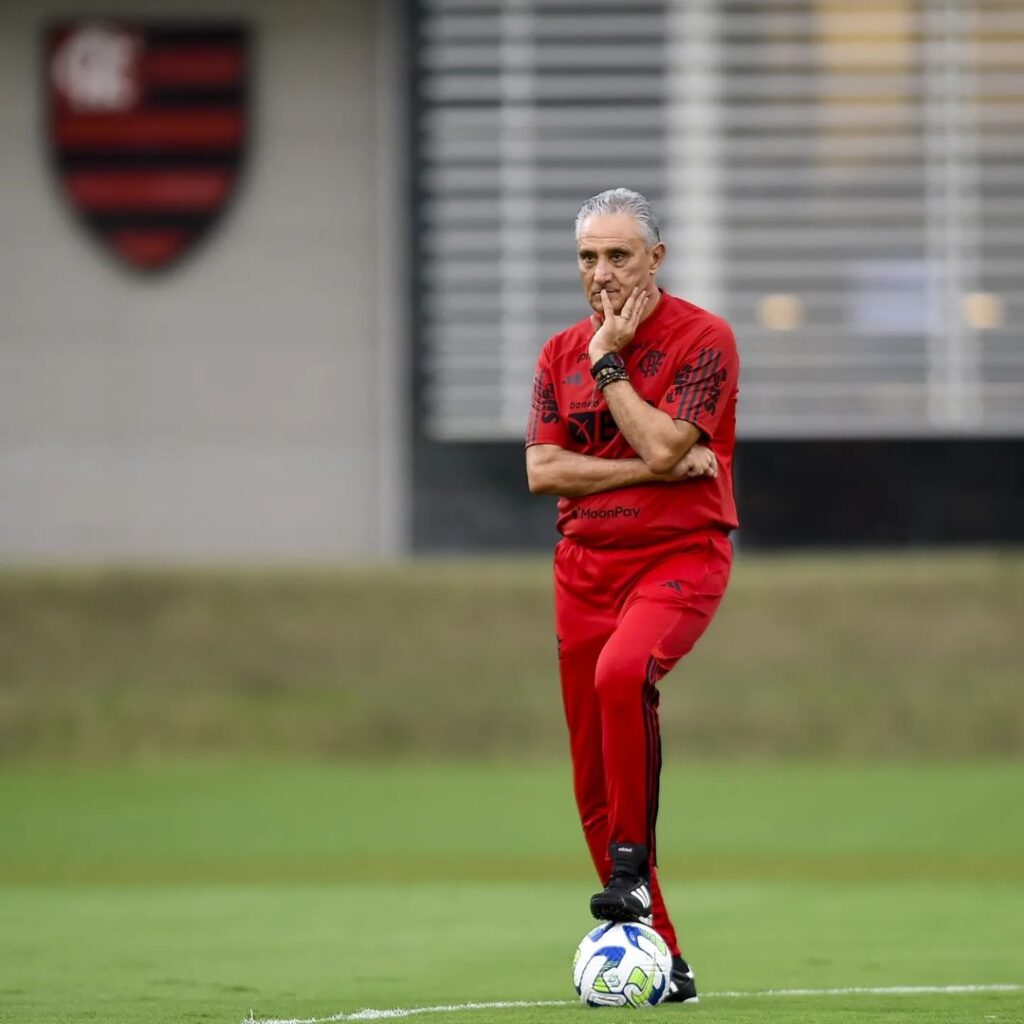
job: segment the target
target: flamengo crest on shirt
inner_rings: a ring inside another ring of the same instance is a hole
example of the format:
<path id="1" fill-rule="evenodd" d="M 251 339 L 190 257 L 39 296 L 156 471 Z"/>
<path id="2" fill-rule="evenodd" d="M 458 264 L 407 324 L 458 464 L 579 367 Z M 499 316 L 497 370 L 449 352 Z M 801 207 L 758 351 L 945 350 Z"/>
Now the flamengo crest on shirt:
<path id="1" fill-rule="evenodd" d="M 218 219 L 237 183 L 247 134 L 248 30 L 239 23 L 76 19 L 57 22 L 46 29 L 43 45 L 46 89 L 48 93 L 48 140 L 65 196 L 84 223 L 125 263 L 148 272 L 166 268 L 190 250 Z"/>

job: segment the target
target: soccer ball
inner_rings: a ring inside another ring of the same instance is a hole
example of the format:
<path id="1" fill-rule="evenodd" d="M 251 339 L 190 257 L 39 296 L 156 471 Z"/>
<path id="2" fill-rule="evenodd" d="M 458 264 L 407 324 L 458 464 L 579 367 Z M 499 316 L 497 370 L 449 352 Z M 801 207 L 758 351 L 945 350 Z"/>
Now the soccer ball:
<path id="1" fill-rule="evenodd" d="M 667 994 L 672 966 L 672 956 L 665 942 L 651 927 L 637 923 L 618 923 L 604 922 L 584 936 L 577 949 L 573 963 L 573 982 L 582 1002 L 588 1006 L 630 1006 L 639 1008 L 657 1006 Z"/>

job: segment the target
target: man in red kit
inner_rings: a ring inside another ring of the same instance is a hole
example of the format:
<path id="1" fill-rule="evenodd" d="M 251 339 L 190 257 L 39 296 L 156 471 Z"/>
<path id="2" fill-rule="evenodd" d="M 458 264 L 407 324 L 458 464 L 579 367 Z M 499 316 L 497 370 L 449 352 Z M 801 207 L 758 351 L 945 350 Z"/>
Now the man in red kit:
<path id="1" fill-rule="evenodd" d="M 693 971 L 682 957 L 655 870 L 655 835 L 661 763 L 657 684 L 703 635 L 721 600 L 729 577 L 732 551 L 728 533 L 738 525 L 731 485 L 739 363 L 733 333 L 724 319 L 657 288 L 656 278 L 666 252 L 651 205 L 641 194 L 618 187 L 586 200 L 576 218 L 577 260 L 585 295 L 595 314 L 549 339 L 538 357 L 526 441 L 526 465 L 531 493 L 559 495 L 557 524 L 562 537 L 555 550 L 555 604 L 561 686 L 570 739 L 576 801 L 591 855 L 605 888 L 590 899 L 593 916 L 610 921 L 649 920 L 671 948 L 674 959 L 669 1001 L 697 1000 Z"/>

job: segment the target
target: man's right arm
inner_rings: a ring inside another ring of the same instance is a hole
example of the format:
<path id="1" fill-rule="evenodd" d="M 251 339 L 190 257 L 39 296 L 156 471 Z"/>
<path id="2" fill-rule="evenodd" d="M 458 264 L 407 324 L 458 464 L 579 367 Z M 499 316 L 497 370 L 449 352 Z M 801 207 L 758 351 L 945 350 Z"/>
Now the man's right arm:
<path id="1" fill-rule="evenodd" d="M 702 445 L 695 445 L 667 474 L 654 474 L 640 458 L 606 459 L 573 452 L 551 444 L 534 444 L 526 449 L 526 464 L 529 489 L 534 494 L 550 494 L 566 497 L 579 497 L 625 487 L 656 482 L 675 481 L 706 475 L 717 476 L 717 466 L 713 453 Z"/>

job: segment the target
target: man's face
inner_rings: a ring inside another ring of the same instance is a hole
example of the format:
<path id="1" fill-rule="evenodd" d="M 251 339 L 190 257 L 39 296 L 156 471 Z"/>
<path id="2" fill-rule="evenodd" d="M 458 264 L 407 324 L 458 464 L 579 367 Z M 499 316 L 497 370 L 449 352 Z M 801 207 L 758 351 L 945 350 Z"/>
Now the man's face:
<path id="1" fill-rule="evenodd" d="M 577 245 L 578 266 L 585 294 L 590 305 L 597 312 L 603 312 L 600 290 L 606 290 L 616 314 L 620 311 L 634 288 L 638 286 L 650 291 L 655 289 L 655 274 L 663 259 L 665 248 L 661 242 L 649 249 L 641 235 L 635 218 L 628 213 L 593 214 L 582 223 Z"/>

